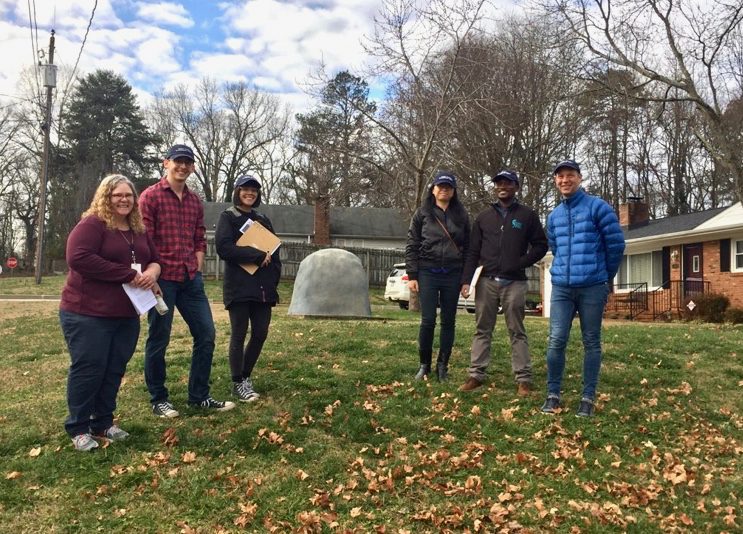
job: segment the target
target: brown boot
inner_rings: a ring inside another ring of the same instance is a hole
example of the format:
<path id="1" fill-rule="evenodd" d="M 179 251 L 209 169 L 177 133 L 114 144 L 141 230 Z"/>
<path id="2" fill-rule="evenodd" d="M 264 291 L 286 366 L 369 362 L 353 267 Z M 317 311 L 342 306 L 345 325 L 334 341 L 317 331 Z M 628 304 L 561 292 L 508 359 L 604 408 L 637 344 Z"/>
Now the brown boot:
<path id="1" fill-rule="evenodd" d="M 530 395 L 531 393 L 531 383 L 527 382 L 519 382 L 518 384 L 517 395 L 521 397 L 526 397 Z"/>
<path id="2" fill-rule="evenodd" d="M 471 376 L 463 385 L 459 387 L 459 391 L 466 392 L 472 391 L 482 386 L 482 382 L 478 380 Z"/>

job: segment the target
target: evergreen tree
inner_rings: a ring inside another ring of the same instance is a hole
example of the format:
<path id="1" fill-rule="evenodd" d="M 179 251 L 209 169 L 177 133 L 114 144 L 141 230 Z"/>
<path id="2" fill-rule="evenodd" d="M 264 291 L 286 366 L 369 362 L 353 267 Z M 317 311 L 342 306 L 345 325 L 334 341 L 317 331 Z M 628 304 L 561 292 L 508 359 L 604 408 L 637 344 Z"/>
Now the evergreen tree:
<path id="1" fill-rule="evenodd" d="M 142 187 L 151 182 L 146 174 L 147 165 L 158 159 L 157 155 L 147 151 L 159 141 L 148 129 L 131 87 L 125 79 L 112 71 L 98 70 L 81 79 L 70 99 L 69 107 L 60 118 L 60 141 L 50 178 L 50 192 L 49 257 L 60 257 L 63 253 L 67 235 L 88 205 L 97 186 L 102 178 L 111 173 L 124 174 Z"/>

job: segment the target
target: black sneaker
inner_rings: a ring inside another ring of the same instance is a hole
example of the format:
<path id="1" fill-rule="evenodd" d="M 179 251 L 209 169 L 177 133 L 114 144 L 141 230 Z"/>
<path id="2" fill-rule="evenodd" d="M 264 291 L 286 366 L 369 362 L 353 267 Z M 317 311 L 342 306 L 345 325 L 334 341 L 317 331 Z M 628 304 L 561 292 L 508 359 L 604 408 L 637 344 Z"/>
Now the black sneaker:
<path id="1" fill-rule="evenodd" d="M 174 418 L 179 416 L 179 412 L 175 409 L 171 403 L 167 401 L 161 401 L 163 402 L 154 403 L 152 406 L 152 410 L 155 415 L 159 417 L 166 418 Z"/>
<path id="2" fill-rule="evenodd" d="M 554 414 L 556 410 L 560 409 L 560 396 L 553 394 L 549 394 L 542 407 L 541 408 L 541 412 L 547 414 Z"/>
<path id="3" fill-rule="evenodd" d="M 231 410 L 236 406 L 234 402 L 228 401 L 218 401 L 208 396 L 205 400 L 198 403 L 189 403 L 192 407 L 216 411 L 222 412 Z"/>
<path id="4" fill-rule="evenodd" d="M 594 402 L 591 398 L 582 397 L 578 410 L 576 414 L 577 417 L 592 417 L 594 414 Z"/>
<path id="5" fill-rule="evenodd" d="M 232 390 L 232 395 L 237 398 L 241 402 L 253 402 L 259 399 L 259 394 L 254 391 L 252 387 L 252 383 L 249 378 L 241 382 L 233 383 Z"/>

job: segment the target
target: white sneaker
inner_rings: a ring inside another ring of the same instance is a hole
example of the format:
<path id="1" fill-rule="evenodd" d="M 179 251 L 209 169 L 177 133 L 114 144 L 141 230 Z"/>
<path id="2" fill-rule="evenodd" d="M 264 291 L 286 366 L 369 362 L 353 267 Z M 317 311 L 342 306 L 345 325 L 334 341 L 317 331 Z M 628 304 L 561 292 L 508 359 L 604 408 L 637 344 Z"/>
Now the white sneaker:
<path id="1" fill-rule="evenodd" d="M 86 452 L 98 447 L 98 443 L 95 441 L 90 433 L 83 433 L 85 434 L 80 434 L 73 437 L 72 440 L 75 450 L 83 452 Z"/>
<path id="2" fill-rule="evenodd" d="M 125 431 L 118 426 L 114 424 L 99 436 L 103 437 L 111 441 L 120 441 L 124 440 L 129 437 L 129 433 Z"/>

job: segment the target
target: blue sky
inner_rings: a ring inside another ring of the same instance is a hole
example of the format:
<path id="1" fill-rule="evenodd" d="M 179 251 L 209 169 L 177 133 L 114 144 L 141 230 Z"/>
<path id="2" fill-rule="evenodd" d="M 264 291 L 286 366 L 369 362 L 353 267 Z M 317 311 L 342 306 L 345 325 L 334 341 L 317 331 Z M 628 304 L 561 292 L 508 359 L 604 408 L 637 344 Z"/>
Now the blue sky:
<path id="1" fill-rule="evenodd" d="M 279 94 L 298 111 L 307 106 L 310 101 L 301 89 L 322 61 L 331 73 L 345 68 L 355 71 L 365 65 L 361 39 L 372 32 L 374 16 L 381 4 L 380 0 L 316 0 L 312 1 L 244 0 L 219 1 L 199 0 L 151 2 L 133 0 L 99 0 L 77 72 L 87 73 L 99 68 L 107 68 L 122 74 L 132 85 L 142 102 L 159 88 L 167 89 L 179 84 L 192 84 L 206 76 L 222 81 L 245 81 L 259 89 Z M 17 83 L 22 72 L 29 69 L 34 62 L 33 47 L 47 49 L 51 28 L 56 30 L 55 64 L 71 70 L 78 55 L 95 0 L 0 0 L 0 55 L 3 59 L 3 68 L 0 72 L 0 101 L 23 95 Z M 29 27 L 29 1 L 35 14 L 36 29 L 32 32 Z M 39 39 L 32 44 L 32 34 Z"/>

